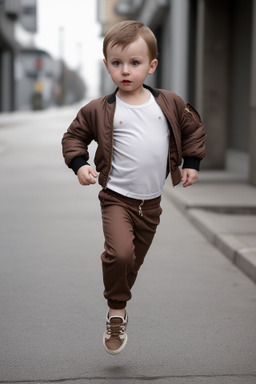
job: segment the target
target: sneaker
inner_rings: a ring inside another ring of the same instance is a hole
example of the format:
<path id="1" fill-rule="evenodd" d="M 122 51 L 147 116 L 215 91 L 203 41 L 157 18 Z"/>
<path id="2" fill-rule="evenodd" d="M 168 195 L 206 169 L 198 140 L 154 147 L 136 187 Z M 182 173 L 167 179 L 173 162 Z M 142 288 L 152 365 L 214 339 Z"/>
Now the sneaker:
<path id="1" fill-rule="evenodd" d="M 126 312 L 125 318 L 124 318 L 120 316 L 113 316 L 109 318 L 107 312 L 106 319 L 106 329 L 103 336 L 103 344 L 106 351 L 107 352 L 113 355 L 120 353 L 125 347 L 127 343 L 127 336 L 126 329 L 128 322 L 128 317 Z"/>

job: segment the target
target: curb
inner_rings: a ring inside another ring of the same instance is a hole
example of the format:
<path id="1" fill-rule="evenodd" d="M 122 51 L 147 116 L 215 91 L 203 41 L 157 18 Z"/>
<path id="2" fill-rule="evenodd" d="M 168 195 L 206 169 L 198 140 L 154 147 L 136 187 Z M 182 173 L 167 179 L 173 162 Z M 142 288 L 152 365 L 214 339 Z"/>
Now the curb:
<path id="1" fill-rule="evenodd" d="M 175 205 L 206 238 L 211 243 L 238 268 L 256 284 L 256 248 L 252 247 L 249 247 L 237 238 L 234 234 L 224 233 L 219 233 L 217 225 L 213 223 L 207 212 L 207 207 L 196 207 L 189 205 L 183 200 L 172 194 L 165 194 Z"/>

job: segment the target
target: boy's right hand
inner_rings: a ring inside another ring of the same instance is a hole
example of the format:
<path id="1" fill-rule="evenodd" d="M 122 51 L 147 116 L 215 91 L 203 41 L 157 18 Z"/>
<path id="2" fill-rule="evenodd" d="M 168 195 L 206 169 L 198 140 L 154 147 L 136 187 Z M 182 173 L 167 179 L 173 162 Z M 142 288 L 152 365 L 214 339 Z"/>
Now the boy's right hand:
<path id="1" fill-rule="evenodd" d="M 77 176 L 80 184 L 84 186 L 92 184 L 94 184 L 97 182 L 93 179 L 95 178 L 99 177 L 98 176 L 97 172 L 89 165 L 85 165 L 81 167 L 80 167 L 77 172 Z"/>

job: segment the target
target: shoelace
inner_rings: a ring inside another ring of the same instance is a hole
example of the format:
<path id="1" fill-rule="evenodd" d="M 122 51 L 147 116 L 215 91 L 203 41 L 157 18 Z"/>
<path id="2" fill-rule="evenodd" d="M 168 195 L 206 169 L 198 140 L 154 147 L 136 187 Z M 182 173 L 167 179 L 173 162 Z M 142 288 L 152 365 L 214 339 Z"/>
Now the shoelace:
<path id="1" fill-rule="evenodd" d="M 119 336 L 124 334 L 125 330 L 125 325 L 121 324 L 117 324 L 109 323 L 111 324 L 107 324 L 106 329 L 107 327 L 107 334 L 111 336 Z"/>

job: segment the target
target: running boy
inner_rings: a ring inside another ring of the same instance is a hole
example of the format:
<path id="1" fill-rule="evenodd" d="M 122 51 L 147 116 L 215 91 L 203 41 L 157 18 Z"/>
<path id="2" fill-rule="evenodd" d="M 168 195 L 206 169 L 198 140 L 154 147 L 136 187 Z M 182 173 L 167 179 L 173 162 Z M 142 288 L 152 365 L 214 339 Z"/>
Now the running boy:
<path id="1" fill-rule="evenodd" d="M 81 185 L 95 184 L 97 176 L 103 189 L 98 193 L 101 205 L 103 230 L 105 238 L 104 251 L 101 256 L 103 272 L 104 295 L 107 300 L 109 309 L 106 318 L 106 328 L 103 338 L 103 343 L 106 351 L 111 354 L 116 354 L 122 351 L 127 342 L 126 328 L 128 320 L 126 309 L 127 301 L 131 299 L 131 289 L 136 279 L 138 271 L 150 246 L 160 220 L 161 209 L 160 203 L 164 182 L 169 172 L 174 186 L 183 181 L 183 187 L 191 186 L 197 180 L 200 161 L 205 156 L 205 134 L 200 117 L 191 105 L 186 103 L 177 95 L 169 91 L 151 88 L 143 84 L 147 76 L 155 72 L 157 65 L 157 44 L 155 36 L 149 28 L 137 21 L 124 21 L 114 26 L 107 34 L 103 43 L 104 63 L 113 82 L 117 87 L 113 94 L 92 101 L 81 109 L 63 137 L 63 153 L 66 163 L 76 174 Z M 97 172 L 89 164 L 88 146 L 93 139 L 98 145 L 94 160 Z M 182 176 L 179 169 L 183 159 Z"/>

